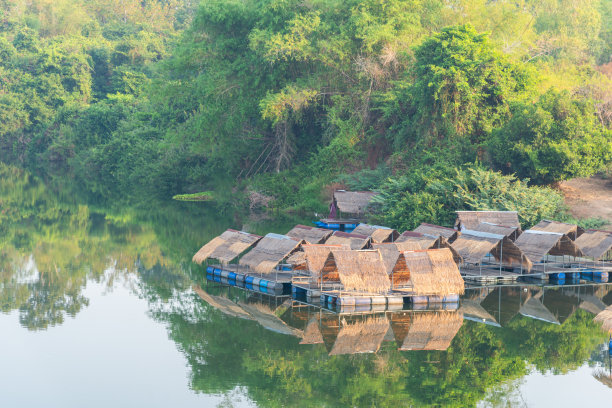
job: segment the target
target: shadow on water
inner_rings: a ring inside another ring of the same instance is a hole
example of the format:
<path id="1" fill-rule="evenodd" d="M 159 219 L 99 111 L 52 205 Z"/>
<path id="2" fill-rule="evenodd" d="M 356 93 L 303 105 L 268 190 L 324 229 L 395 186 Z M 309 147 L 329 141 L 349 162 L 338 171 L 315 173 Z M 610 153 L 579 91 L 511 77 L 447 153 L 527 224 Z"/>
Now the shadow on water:
<path id="1" fill-rule="evenodd" d="M 533 368 L 542 372 L 566 373 L 588 363 L 601 370 L 607 361 L 600 356 L 606 336 L 592 318 L 612 302 L 612 286 L 606 284 L 548 289 L 537 285 L 467 290 L 457 310 L 405 310 L 347 315 L 292 301 L 289 297 L 277 298 L 206 282 L 203 269 L 191 263 L 191 255 L 205 242 L 229 227 L 242 229 L 246 223 L 254 233 L 285 232 L 302 219 L 254 223 L 224 214 L 208 204 L 171 202 L 107 211 L 61 198 L 24 173 L 2 165 L 0 169 L 0 306 L 3 313 L 18 312 L 20 324 L 27 330 L 40 331 L 63 323 L 88 307 L 90 300 L 83 294 L 88 282 L 100 282 L 112 288 L 120 277 L 132 276 L 132 293 L 148 302 L 149 317 L 164 325 L 170 338 L 188 361 L 190 389 L 198 393 L 227 394 L 238 386 L 245 388 L 250 398 L 260 406 L 473 406 L 501 382 L 522 378 Z"/>

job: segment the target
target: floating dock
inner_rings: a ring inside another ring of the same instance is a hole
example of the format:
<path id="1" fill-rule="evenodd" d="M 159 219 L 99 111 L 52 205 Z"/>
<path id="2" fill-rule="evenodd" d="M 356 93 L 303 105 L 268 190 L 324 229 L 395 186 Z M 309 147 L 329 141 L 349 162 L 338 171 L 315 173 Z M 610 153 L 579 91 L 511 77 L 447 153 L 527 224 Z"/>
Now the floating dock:
<path id="1" fill-rule="evenodd" d="M 206 274 L 208 280 L 224 283 L 233 286 L 237 286 L 262 293 L 285 294 L 291 293 L 291 281 L 292 273 L 287 271 L 279 271 L 276 273 L 261 275 L 255 274 L 236 265 L 212 265 L 206 267 Z"/>

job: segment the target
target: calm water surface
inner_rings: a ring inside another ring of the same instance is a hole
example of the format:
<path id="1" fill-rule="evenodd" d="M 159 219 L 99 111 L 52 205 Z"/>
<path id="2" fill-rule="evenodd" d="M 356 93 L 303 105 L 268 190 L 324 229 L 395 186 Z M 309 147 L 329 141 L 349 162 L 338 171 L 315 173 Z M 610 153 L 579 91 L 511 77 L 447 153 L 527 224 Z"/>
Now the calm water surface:
<path id="1" fill-rule="evenodd" d="M 483 406 L 574 407 L 588 402 L 608 407 L 612 394 L 606 335 L 592 321 L 594 314 L 612 303 L 612 286 L 587 284 L 576 287 L 544 287 L 533 285 L 509 288 L 468 290 L 457 310 L 409 310 L 348 315 L 207 282 L 202 270 L 190 262 L 191 255 L 202 244 L 228 227 L 247 228 L 259 232 L 287 232 L 288 224 L 251 224 L 201 203 L 153 204 L 133 210 L 102 210 L 62 198 L 24 175 L 0 180 L 0 399 L 2 407 L 125 407 L 378 406 Z"/>

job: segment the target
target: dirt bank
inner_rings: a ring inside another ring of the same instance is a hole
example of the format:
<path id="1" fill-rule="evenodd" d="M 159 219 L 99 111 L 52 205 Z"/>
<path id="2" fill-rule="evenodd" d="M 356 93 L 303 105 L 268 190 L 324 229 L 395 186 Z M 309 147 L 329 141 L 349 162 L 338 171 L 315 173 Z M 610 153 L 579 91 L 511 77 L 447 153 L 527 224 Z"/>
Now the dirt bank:
<path id="1" fill-rule="evenodd" d="M 612 229 L 612 179 L 605 179 L 597 177 L 591 178 L 580 178 L 574 179 L 560 183 L 559 188 L 565 196 L 566 204 L 570 207 L 570 212 L 574 217 L 581 218 L 597 217 L 607 220 L 608 224 L 601 229 Z"/>

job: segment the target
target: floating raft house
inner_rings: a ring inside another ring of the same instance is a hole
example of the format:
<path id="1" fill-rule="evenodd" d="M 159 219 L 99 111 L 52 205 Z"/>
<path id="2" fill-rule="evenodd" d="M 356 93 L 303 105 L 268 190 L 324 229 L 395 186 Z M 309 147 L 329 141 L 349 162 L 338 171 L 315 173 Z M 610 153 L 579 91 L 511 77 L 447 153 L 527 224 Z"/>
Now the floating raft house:
<path id="1" fill-rule="evenodd" d="M 361 223 L 351 232 L 354 234 L 364 235 L 370 237 L 372 242 L 376 243 L 395 242 L 399 236 L 399 234 L 396 230 L 386 227 Z"/>
<path id="2" fill-rule="evenodd" d="M 209 258 L 215 259 L 219 261 L 223 264 L 228 264 L 242 253 L 257 243 L 262 237 L 257 235 L 251 234 L 245 232 L 228 229 L 224 233 L 210 241 L 199 250 L 193 257 L 192 261 L 200 265 Z"/>
<path id="3" fill-rule="evenodd" d="M 561 233 L 530 229 L 523 232 L 515 242 L 516 246 L 520 248 L 527 258 L 535 265 L 546 261 L 549 255 L 556 256 L 564 256 L 583 257 L 584 253 L 580 249 L 568 235 Z M 559 268 L 547 268 L 546 262 L 542 267 L 538 269 L 538 272 L 549 273 L 559 272 Z"/>
<path id="4" fill-rule="evenodd" d="M 590 229 L 581 234 L 575 241 L 576 246 L 578 246 L 585 256 L 597 261 L 612 261 L 612 232 Z"/>
<path id="5" fill-rule="evenodd" d="M 388 292 L 391 285 L 384 266 L 380 252 L 377 250 L 360 250 L 356 251 L 346 250 L 332 250 L 327 259 L 322 274 L 322 278 L 323 282 L 341 282 L 345 291 L 351 291 L 382 294 Z"/>
<path id="6" fill-rule="evenodd" d="M 584 233 L 584 229 L 574 224 L 570 224 L 556 221 L 547 220 L 543 220 L 530 229 L 538 232 L 539 231 L 552 232 L 567 235 L 571 240 L 575 240 Z"/>
<path id="7" fill-rule="evenodd" d="M 436 225 L 432 224 L 422 223 L 412 231 L 415 232 L 435 236 L 441 236 L 445 238 L 451 244 L 461 233 L 455 229 Z"/>
<path id="8" fill-rule="evenodd" d="M 247 266 L 254 271 L 263 274 L 270 274 L 276 272 L 279 264 L 297 250 L 304 241 L 284 235 L 270 233 L 260 240 L 254 248 L 243 256 L 239 261 L 240 265 Z"/>
<path id="9" fill-rule="evenodd" d="M 326 229 L 318 228 L 302 225 L 297 225 L 286 234 L 286 235 L 290 237 L 302 240 L 309 244 L 322 244 L 332 235 L 333 231 Z"/>
<path id="10" fill-rule="evenodd" d="M 522 250 L 505 235 L 496 234 L 464 229 L 461 234 L 451 245 L 461 257 L 463 262 L 462 272 L 473 275 L 468 269 L 478 266 L 480 269 L 477 274 L 482 272 L 482 266 L 488 266 L 485 259 L 489 254 L 493 256 L 499 265 L 501 275 L 502 266 L 511 267 L 517 266 L 530 270 L 532 266 L 531 262 L 525 255 Z"/>
<path id="11" fill-rule="evenodd" d="M 327 239 L 326 244 L 331 245 L 344 245 L 348 247 L 353 250 L 359 250 L 368 248 L 370 244 L 371 240 L 369 236 L 365 235 L 342 232 L 343 231 L 336 231 Z"/>
<path id="12" fill-rule="evenodd" d="M 379 193 L 366 191 L 352 191 L 338 190 L 334 192 L 333 198 L 335 206 L 341 213 L 354 216 L 362 216 L 373 199 Z"/>

